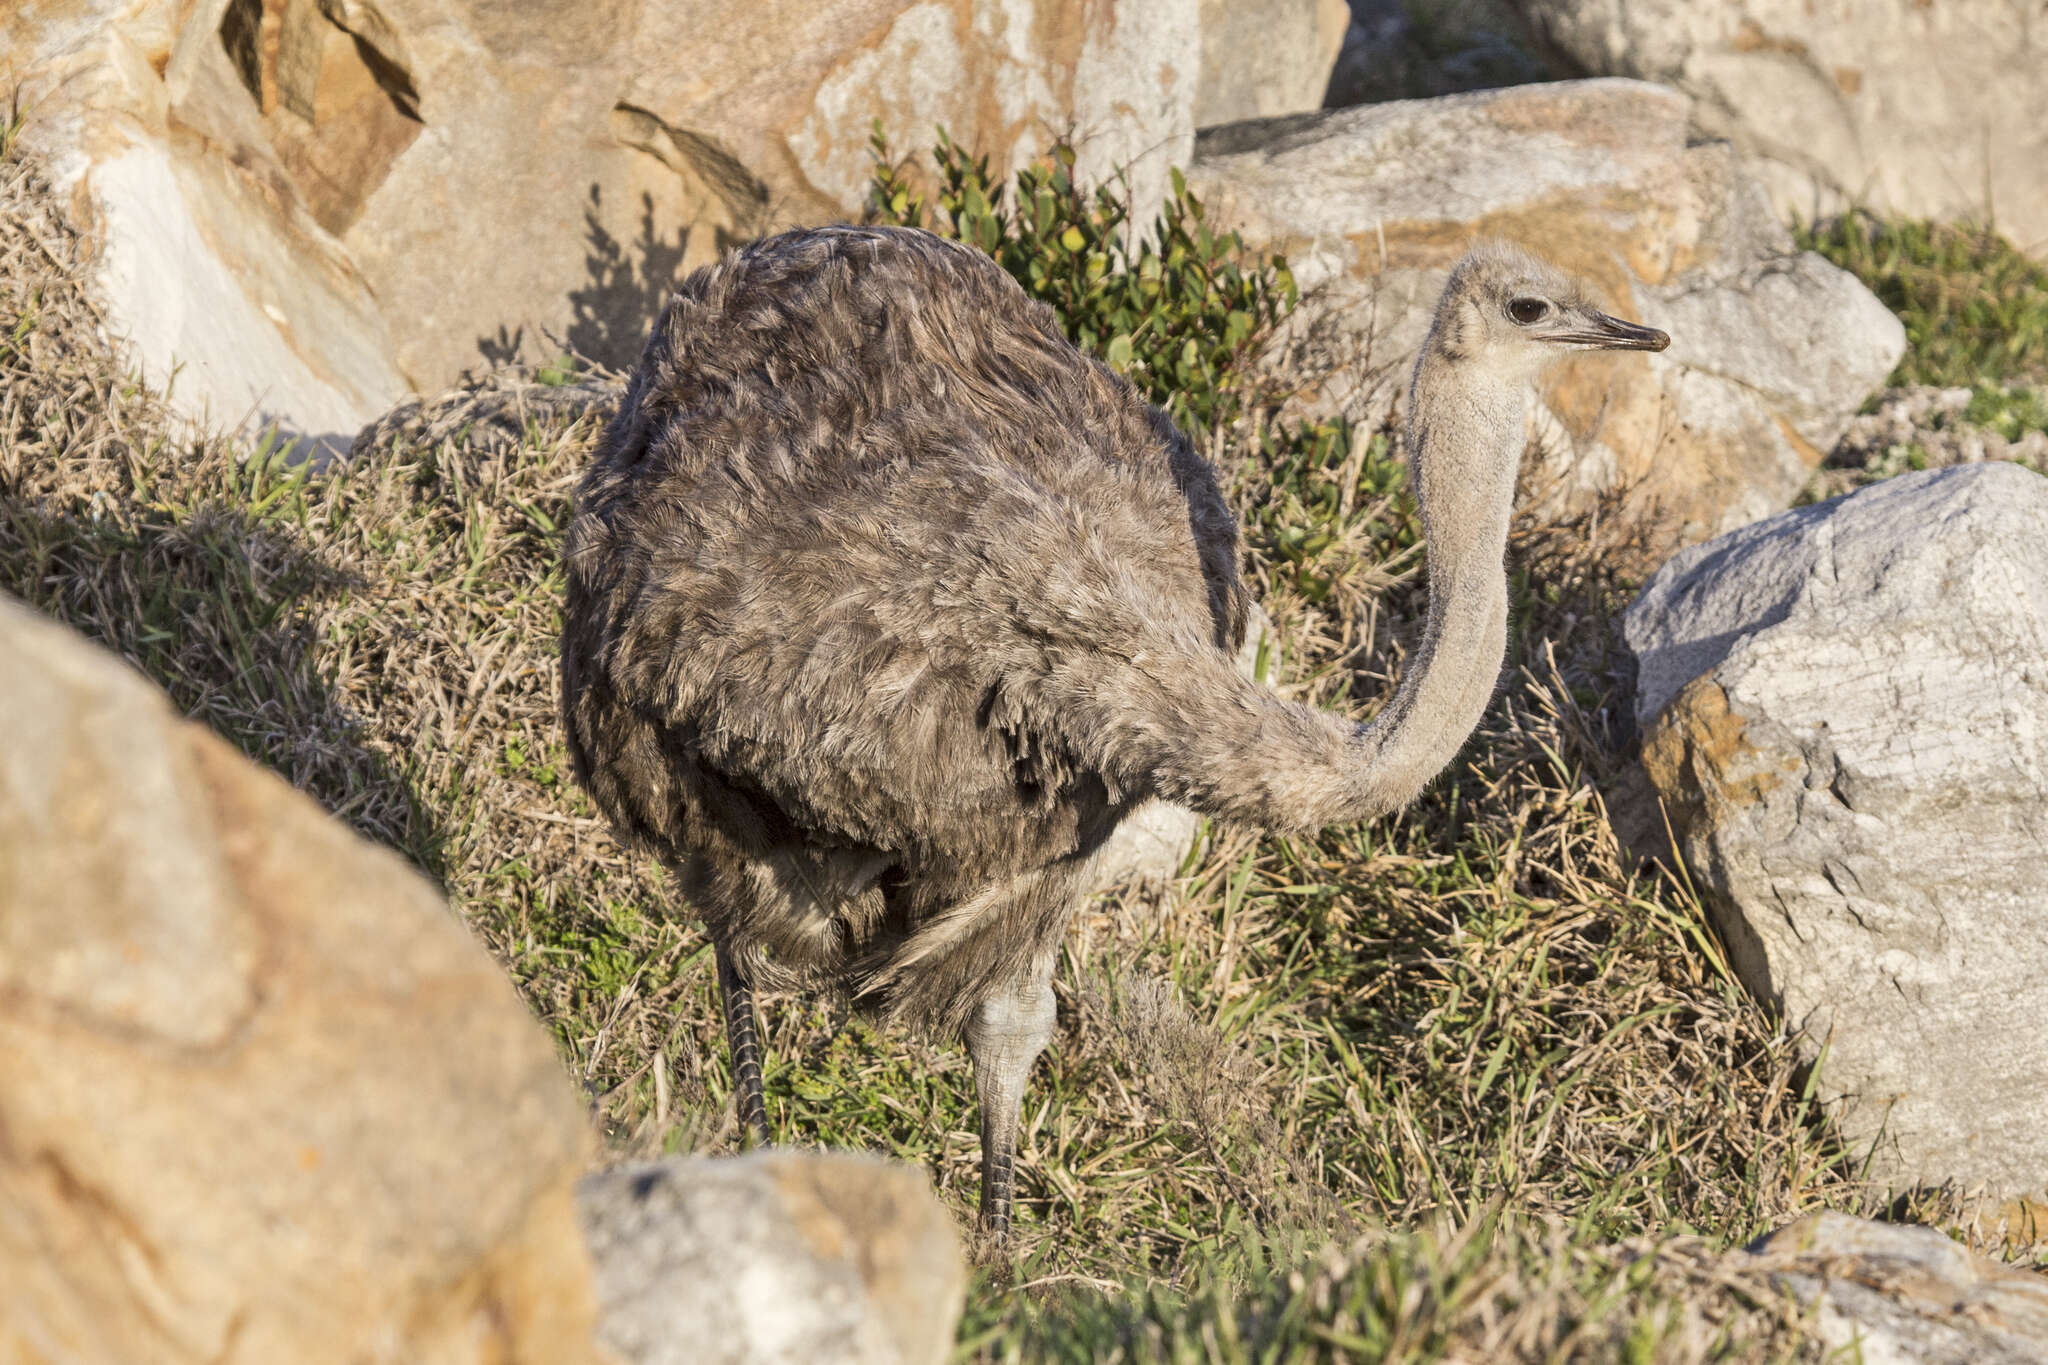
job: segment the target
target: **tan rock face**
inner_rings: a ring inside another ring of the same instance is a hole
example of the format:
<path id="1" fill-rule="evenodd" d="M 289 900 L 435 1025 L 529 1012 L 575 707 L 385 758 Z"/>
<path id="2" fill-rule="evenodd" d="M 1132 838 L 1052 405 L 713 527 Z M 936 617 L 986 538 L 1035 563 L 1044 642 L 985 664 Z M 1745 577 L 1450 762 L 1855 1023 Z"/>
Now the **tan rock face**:
<path id="1" fill-rule="evenodd" d="M 23 78 L 22 97 L 30 116 L 25 135 L 47 155 L 58 189 L 70 196 L 73 217 L 95 239 L 110 331 L 120 334 L 153 382 L 169 384 L 181 410 L 225 425 L 277 423 L 309 436 L 348 433 L 404 395 L 406 382 L 392 359 L 392 338 L 370 282 L 321 222 L 320 213 L 340 212 L 333 187 L 308 200 L 270 145 L 261 86 L 252 94 L 238 65 L 282 41 L 279 24 L 221 0 L 195 5 L 68 0 L 0 11 L 0 45 Z M 338 175 L 357 175 L 347 158 L 308 133 L 311 145 L 291 149 Z M 328 72 L 323 48 L 309 74 L 287 85 L 297 93 L 355 80 L 347 70 Z M 273 120 L 299 117 L 282 112 L 273 89 Z M 365 135 L 390 140 L 390 129 Z"/>
<path id="2" fill-rule="evenodd" d="M 1335 379 L 1308 406 L 1373 419 L 1396 407 L 1450 265 L 1475 240 L 1496 236 L 1520 243 L 1590 282 L 1606 310 L 1665 329 L 1673 342 L 1663 354 L 1581 353 L 1555 366 L 1535 415 L 1522 505 L 1565 516 L 1613 499 L 1656 551 L 1716 533 L 1786 506 L 1870 390 L 1892 369 L 1905 344 L 1900 323 L 1851 277 L 1793 245 L 1726 144 L 1688 145 L 1689 103 L 1678 94 L 1636 82 L 1587 80 L 1354 108 L 1205 132 L 1190 179 L 1220 221 L 1239 228 L 1252 246 L 1286 253 L 1309 297 L 1296 324 L 1333 352 Z"/>
<path id="3" fill-rule="evenodd" d="M 60 0 L 10 12 L 0 33 L 30 73 L 31 137 L 51 159 L 63 190 L 100 225 L 112 318 L 159 380 L 184 363 L 175 397 L 224 421 L 281 419 L 297 432 L 353 432 L 415 387 L 431 391 L 520 344 L 552 355 L 543 331 L 603 360 L 630 364 L 667 289 L 729 244 L 778 228 L 859 215 L 864 203 L 875 118 L 900 153 L 926 150 L 941 124 L 964 146 L 988 150 L 998 172 L 1071 133 L 1089 178 L 1130 162 L 1136 202 L 1157 204 L 1170 166 L 1189 159 L 1199 63 L 1199 0 L 1018 0 L 969 6 L 942 0 L 835 0 L 821 4 L 478 3 L 474 0 Z"/>
<path id="4" fill-rule="evenodd" d="M 1756 162 L 1779 210 L 1811 217 L 1854 202 L 1897 213 L 1946 219 L 1993 218 L 2000 230 L 2027 250 L 2048 251 L 2048 88 L 2039 77 L 2047 54 L 2036 7 L 2003 0 L 1950 0 L 1902 5 L 1883 0 L 1754 0 L 1704 5 L 1682 0 L 1516 0 L 1525 14 L 1551 42 L 1590 72 L 1657 80 L 1694 95 L 1702 129 L 1733 141 Z"/>
<path id="5" fill-rule="evenodd" d="M 1194 118 L 1197 127 L 1320 109 L 1352 16 L 1347 0 L 1268 0 L 1264 3 L 1245 3 L 1241 0 L 1204 0 L 1200 11 L 1201 64 Z"/>
<path id="6" fill-rule="evenodd" d="M 543 1032 L 427 884 L 394 854 L 369 846 L 202 728 L 183 721 L 126 666 L 8 600 L 0 607 L 0 997 L 0 1269 L 0 1360 L 128 1361 L 542 1362 L 591 1360 L 592 1295 L 570 1194 L 588 1143 L 582 1112 Z"/>
<path id="7" fill-rule="evenodd" d="M 617 1169 L 584 1181 L 578 1201 L 596 1267 L 601 1304 L 600 1340 L 622 1360 L 635 1365 L 761 1365 L 825 1361 L 856 1365 L 937 1365 L 949 1358 L 967 1280 L 956 1231 L 921 1170 L 865 1155 L 769 1150 L 738 1158 L 680 1160 Z"/>

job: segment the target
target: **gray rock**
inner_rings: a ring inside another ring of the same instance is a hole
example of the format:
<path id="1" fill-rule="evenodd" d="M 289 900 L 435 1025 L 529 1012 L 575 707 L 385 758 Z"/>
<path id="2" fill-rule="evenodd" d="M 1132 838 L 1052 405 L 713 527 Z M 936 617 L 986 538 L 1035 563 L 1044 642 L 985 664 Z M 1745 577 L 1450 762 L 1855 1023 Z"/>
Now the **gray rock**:
<path id="1" fill-rule="evenodd" d="M 1516 0 L 1548 41 L 1591 73 L 1644 78 L 1674 85 L 1695 97 L 1702 131 L 1732 140 L 1758 162 L 1779 211 L 1809 217 L 1857 202 L 1888 212 L 1946 219 L 1991 217 L 2008 238 L 2037 252 L 2048 246 L 2048 85 L 2040 77 L 2048 56 L 2037 6 L 2005 0 L 1958 0 L 1902 5 L 1890 0 L 1742 0 L 1704 5 L 1687 0 Z"/>
<path id="2" fill-rule="evenodd" d="M 965 1271 L 952 1222 L 918 1169 L 864 1155 L 772 1149 L 742 1157 L 681 1159 L 618 1169 L 585 1179 L 578 1193 L 579 1213 L 597 1276 L 600 1342 L 628 1365 L 938 1365 L 949 1357 L 965 1290 Z"/>
<path id="3" fill-rule="evenodd" d="M 1789 1225 L 1752 1246 L 1750 1273 L 1765 1269 L 1772 1284 L 1795 1297 L 1812 1315 L 1811 1330 L 1826 1347 L 1864 1365 L 2040 1365 L 2048 1360 L 2048 1277 L 1975 1255 L 1936 1229 L 1876 1222 L 1825 1211 Z"/>
<path id="4" fill-rule="evenodd" d="M 1193 115 L 1197 127 L 1320 108 L 1351 16 L 1344 0 L 1268 0 L 1254 5 L 1238 0 L 1201 0 L 1201 65 Z"/>
<path id="5" fill-rule="evenodd" d="M 1905 475 L 1835 501 L 1791 511 L 1676 555 L 1625 614 L 1625 637 L 1636 658 L 1644 767 L 1745 984 L 1794 1026 L 1851 1143 L 1873 1149 L 1872 1176 L 1896 1188 L 1952 1182 L 1962 1190 L 2035 1197 L 2048 1185 L 2048 1049 L 2041 1046 L 2048 992 L 2048 480 L 2015 465 L 1990 463 Z"/>
<path id="6" fill-rule="evenodd" d="M 1451 263 L 1478 236 L 1514 239 L 1590 282 L 1606 310 L 1668 330 L 1668 352 L 1576 355 L 1557 367 L 1535 411 L 1521 505 L 1563 518 L 1599 507 L 1656 546 L 1694 541 L 1784 508 L 1905 348 L 1900 322 L 1856 280 L 1812 254 L 1799 252 L 1727 145 L 1693 143 L 1687 99 L 1643 82 L 1602 80 L 1559 83 L 1354 108 L 1204 131 L 1190 180 L 1218 222 L 1239 229 L 1253 247 L 1285 253 L 1307 295 L 1290 342 L 1320 353 L 1301 369 L 1332 378 L 1302 398 L 1306 410 L 1380 421 L 1403 400 L 1402 387 Z"/>

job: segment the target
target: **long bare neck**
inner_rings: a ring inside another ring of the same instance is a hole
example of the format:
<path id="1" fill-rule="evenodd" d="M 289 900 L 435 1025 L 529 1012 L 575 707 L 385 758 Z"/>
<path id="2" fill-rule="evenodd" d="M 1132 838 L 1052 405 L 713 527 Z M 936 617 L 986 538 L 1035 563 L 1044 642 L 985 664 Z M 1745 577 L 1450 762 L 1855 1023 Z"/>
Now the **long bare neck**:
<path id="1" fill-rule="evenodd" d="M 1408 802 L 1455 756 L 1480 720 L 1493 693 L 1505 648 L 1507 600 L 1504 560 L 1515 472 L 1524 440 L 1525 388 L 1476 374 L 1441 353 L 1426 352 L 1418 367 L 1410 404 L 1411 475 L 1419 500 L 1426 543 L 1429 600 L 1425 631 L 1418 652 L 1381 715 L 1358 736 L 1362 804 L 1374 813 Z"/>

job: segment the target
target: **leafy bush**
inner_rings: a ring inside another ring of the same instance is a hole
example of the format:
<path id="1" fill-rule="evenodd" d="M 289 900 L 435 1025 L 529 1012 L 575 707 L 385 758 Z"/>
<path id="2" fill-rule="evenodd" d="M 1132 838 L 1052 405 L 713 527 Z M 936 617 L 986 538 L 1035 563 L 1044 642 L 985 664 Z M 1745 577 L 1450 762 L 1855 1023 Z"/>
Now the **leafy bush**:
<path id="1" fill-rule="evenodd" d="M 1182 425 L 1202 429 L 1234 418 L 1243 406 L 1243 358 L 1299 300 L 1284 258 L 1253 259 L 1236 233 L 1217 233 L 1205 220 L 1203 207 L 1175 169 L 1172 190 L 1149 235 L 1132 232 L 1130 208 L 1111 186 L 1084 189 L 1073 179 L 1075 152 L 1062 142 L 1042 162 L 1017 171 L 1014 190 L 990 176 L 987 156 L 970 157 L 941 132 L 934 153 L 937 211 L 932 215 L 904 164 L 893 159 L 878 122 L 870 141 L 876 164 L 871 183 L 871 213 L 876 222 L 925 228 L 979 247 L 1058 314 L 1071 340 L 1124 374 Z"/>

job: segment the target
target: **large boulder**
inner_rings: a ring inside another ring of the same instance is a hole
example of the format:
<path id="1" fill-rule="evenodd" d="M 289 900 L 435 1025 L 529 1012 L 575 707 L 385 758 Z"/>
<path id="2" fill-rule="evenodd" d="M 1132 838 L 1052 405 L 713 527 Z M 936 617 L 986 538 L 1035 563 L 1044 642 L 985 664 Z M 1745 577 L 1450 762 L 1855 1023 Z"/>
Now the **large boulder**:
<path id="1" fill-rule="evenodd" d="M 2035 7 L 2003 0 L 1965 0 L 1904 4 L 1891 0 L 1748 0 L 1702 5 L 1689 0 L 1515 0 L 1550 43 L 1590 72 L 1658 80 L 1691 93 L 1703 131 L 1732 140 L 1756 160 L 1781 211 L 1813 216 L 1854 201 L 1888 212 L 1947 219 L 1991 218 L 2008 238 L 2037 251 L 2048 248 L 2048 85 L 2040 78 L 2048 47 Z"/>
<path id="2" fill-rule="evenodd" d="M 728 243 L 779 227 L 855 216 L 863 206 L 875 118 L 899 151 L 923 150 L 941 124 L 963 145 L 990 150 L 998 172 L 1071 131 L 1087 178 L 1127 165 L 1140 206 L 1164 197 L 1168 167 L 1189 157 L 1199 65 L 1199 0 L 1056 0 L 971 8 L 934 0 L 837 0 L 823 4 L 481 4 L 468 0 L 59 0 L 4 13 L 0 39 L 27 81 L 28 136 L 99 237 L 108 319 L 159 382 L 182 364 L 173 399 L 227 423 L 252 416 L 312 435 L 352 432 L 412 389 L 436 392 L 468 368 L 555 336 L 605 362 L 631 362 L 665 291 Z"/>
<path id="3" fill-rule="evenodd" d="M 0 1360 L 91 1362 L 591 1362 L 594 1295 L 572 1201 L 589 1143 L 582 1107 L 541 1028 L 428 884 L 392 852 L 369 845 L 202 727 L 179 719 L 158 692 L 120 662 L 10 600 L 0 605 L 0 1023 Z"/>
<path id="4" fill-rule="evenodd" d="M 1902 476 L 1831 502 L 1792 511 L 1679 554 L 1650 581 L 1624 619 L 1636 663 L 1644 766 L 1742 981 L 1795 1029 L 1851 1144 L 1873 1152 L 1872 1176 L 1895 1188 L 1953 1183 L 1962 1191 L 2037 1198 L 2048 1188 L 2048 1058 L 2040 1028 L 2048 1012 L 2048 725 L 2048 480 L 2013 464 L 1986 463 Z"/>
<path id="5" fill-rule="evenodd" d="M 1692 141 L 1686 97 L 1642 82 L 1596 79 L 1346 109 L 1204 131 L 1190 179 L 1217 222 L 1238 229 L 1255 248 L 1285 252 L 1309 297 L 1297 317 L 1332 379 L 1307 399 L 1312 407 L 1375 420 L 1396 404 L 1450 266 L 1475 238 L 1514 239 L 1590 282 L 1607 310 L 1668 330 L 1673 342 L 1664 354 L 1582 353 L 1557 366 L 1536 412 L 1523 504 L 1563 516 L 1616 502 L 1653 545 L 1695 541 L 1786 507 L 1868 394 L 1894 366 L 1906 344 L 1900 322 L 1854 279 L 1811 253 L 1799 253 L 1729 145 Z"/>
<path id="6" fill-rule="evenodd" d="M 1270 0 L 1254 5 L 1239 0 L 1203 0 L 1200 9 L 1200 72 L 1193 113 L 1196 127 L 1316 109 L 1322 105 L 1334 65 L 1352 19 L 1346 0 Z"/>
<path id="7" fill-rule="evenodd" d="M 602 1310 L 600 1340 L 629 1365 L 940 1365 L 950 1357 L 967 1281 L 957 1233 L 921 1170 L 873 1157 L 819 1152 L 769 1151 L 738 1158 L 678 1160 L 623 1168 L 586 1179 L 578 1198 L 595 1265 Z"/>

